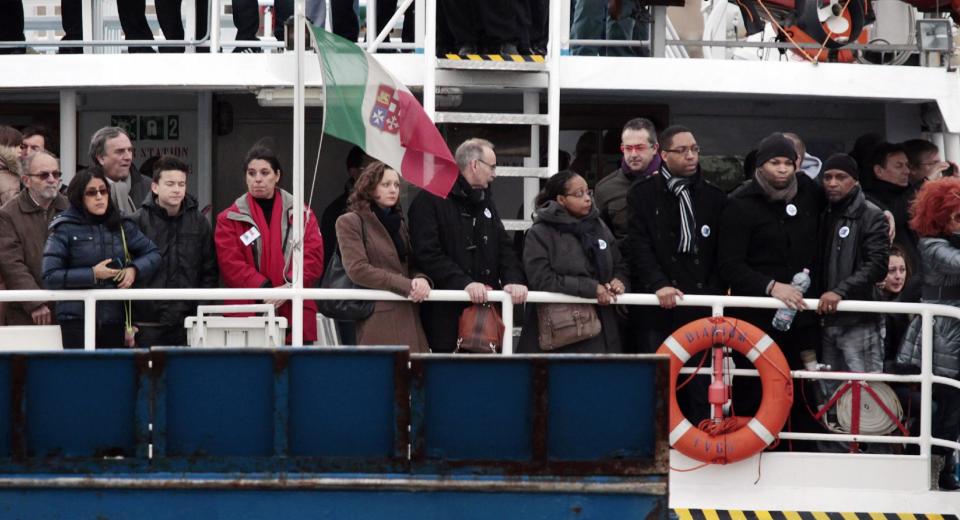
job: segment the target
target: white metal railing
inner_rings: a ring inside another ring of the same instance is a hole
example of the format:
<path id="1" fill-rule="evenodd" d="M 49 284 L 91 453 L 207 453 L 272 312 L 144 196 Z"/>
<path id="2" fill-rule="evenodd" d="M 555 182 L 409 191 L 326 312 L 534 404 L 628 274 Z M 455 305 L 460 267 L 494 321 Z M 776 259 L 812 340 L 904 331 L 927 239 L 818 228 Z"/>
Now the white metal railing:
<path id="1" fill-rule="evenodd" d="M 928 466 L 931 445 L 960 449 L 960 444 L 951 440 L 931 438 L 931 403 L 933 382 L 960 388 L 960 381 L 933 374 L 933 318 L 942 317 L 960 320 L 960 308 L 933 304 L 856 301 L 841 301 L 837 310 L 841 312 L 916 314 L 921 316 L 921 372 L 916 375 L 902 375 L 826 372 L 799 370 L 790 372 L 794 378 L 815 379 L 878 381 L 921 383 L 920 434 L 916 437 L 798 433 L 783 432 L 779 435 L 785 439 L 918 444 Z M 84 301 L 85 349 L 92 350 L 95 344 L 96 308 L 97 301 L 152 300 L 232 300 L 284 298 L 292 301 L 295 309 L 301 308 L 304 300 L 348 299 L 355 300 L 406 301 L 404 297 L 385 291 L 358 289 L 314 289 L 275 288 L 271 289 L 145 289 L 0 291 L 0 301 Z M 682 306 L 710 307 L 714 316 L 721 316 L 727 307 L 773 309 L 784 307 L 781 301 L 772 298 L 726 296 L 687 295 L 678 304 Z M 505 356 L 513 354 L 513 303 L 510 295 L 502 291 L 488 291 L 488 301 L 501 303 L 505 332 L 502 345 Z M 526 302 L 537 303 L 596 303 L 596 300 L 545 292 L 531 291 Z M 617 304 L 655 306 L 660 303 L 654 294 L 624 294 L 617 298 Z M 465 291 L 449 290 L 435 290 L 430 292 L 429 301 L 464 302 L 470 299 Z M 294 337 L 302 337 L 303 321 L 297 319 L 293 320 Z M 756 370 L 736 369 L 733 374 L 756 375 Z M 816 308 L 818 299 L 805 299 L 808 308 Z"/>

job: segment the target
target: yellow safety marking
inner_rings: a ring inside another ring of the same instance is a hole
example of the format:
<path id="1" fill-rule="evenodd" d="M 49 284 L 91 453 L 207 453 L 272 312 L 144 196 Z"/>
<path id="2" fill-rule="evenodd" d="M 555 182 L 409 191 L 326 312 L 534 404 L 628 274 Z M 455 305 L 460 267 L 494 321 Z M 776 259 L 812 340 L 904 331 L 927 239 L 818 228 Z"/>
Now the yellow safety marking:
<path id="1" fill-rule="evenodd" d="M 674 510 L 678 516 L 678 520 L 693 520 L 693 517 L 689 509 L 674 509 Z"/>
<path id="2" fill-rule="evenodd" d="M 491 61 L 502 62 L 504 61 L 503 56 L 499 55 L 495 55 L 491 54 L 492 55 L 488 55 Z"/>
<path id="3" fill-rule="evenodd" d="M 706 510 L 702 510 L 703 513 L 706 520 L 720 520 L 717 511 L 712 509 L 708 509 Z"/>
<path id="4" fill-rule="evenodd" d="M 467 57 L 469 60 L 476 61 L 483 61 L 483 59 L 480 55 L 476 54 L 468 54 Z"/>
<path id="5" fill-rule="evenodd" d="M 455 54 L 447 54 L 446 57 L 447 59 L 454 60 L 458 60 L 458 61 L 462 59 L 459 55 Z"/>
<path id="6" fill-rule="evenodd" d="M 525 60 L 523 56 L 519 55 L 510 55 L 510 59 L 515 62 L 521 62 L 521 63 L 525 62 Z"/>
<path id="7" fill-rule="evenodd" d="M 926 515 L 928 520 L 943 520 L 943 519 L 942 515 L 938 514 L 928 514 Z"/>
<path id="8" fill-rule="evenodd" d="M 876 513 L 872 512 L 868 514 L 871 516 L 871 520 L 887 520 L 886 515 L 882 513 Z"/>
<path id="9" fill-rule="evenodd" d="M 758 518 L 758 520 L 773 520 L 772 516 L 771 515 L 768 511 L 757 511 L 755 512 Z"/>
<path id="10" fill-rule="evenodd" d="M 901 520 L 917 520 L 915 515 L 911 513 L 897 513 L 897 514 Z"/>
<path id="11" fill-rule="evenodd" d="M 813 515 L 816 520 L 830 520 L 829 515 L 823 512 L 812 512 Z"/>
<path id="12" fill-rule="evenodd" d="M 531 56 L 534 62 L 542 63 L 545 61 L 543 56 L 537 55 L 533 55 Z"/>
<path id="13" fill-rule="evenodd" d="M 783 513 L 786 519 L 789 520 L 802 520 L 802 519 L 801 515 L 797 512 L 791 511 L 784 511 Z"/>
<path id="14" fill-rule="evenodd" d="M 841 516 L 846 520 L 858 520 L 858 518 L 856 514 L 851 512 L 840 512 Z"/>
<path id="15" fill-rule="evenodd" d="M 747 518 L 744 512 L 739 510 L 731 510 L 729 512 L 732 520 L 747 520 Z"/>
<path id="16" fill-rule="evenodd" d="M 679 520 L 695 520 L 694 512 L 701 512 L 705 520 L 720 520 L 720 511 L 726 511 L 730 516 L 731 520 L 748 520 L 746 513 L 751 512 L 755 514 L 758 520 L 774 520 L 770 511 L 717 510 L 713 509 L 673 509 Z M 946 520 L 944 515 L 935 513 L 920 514 L 908 513 L 893 513 L 863 512 L 872 520 Z M 830 520 L 830 514 L 839 514 L 843 520 L 860 520 L 858 513 L 850 512 L 829 513 L 825 512 L 807 512 L 817 520 Z M 772 511 L 784 515 L 785 520 L 804 520 L 799 511 Z M 958 520 L 956 515 L 946 515 L 951 520 Z"/>

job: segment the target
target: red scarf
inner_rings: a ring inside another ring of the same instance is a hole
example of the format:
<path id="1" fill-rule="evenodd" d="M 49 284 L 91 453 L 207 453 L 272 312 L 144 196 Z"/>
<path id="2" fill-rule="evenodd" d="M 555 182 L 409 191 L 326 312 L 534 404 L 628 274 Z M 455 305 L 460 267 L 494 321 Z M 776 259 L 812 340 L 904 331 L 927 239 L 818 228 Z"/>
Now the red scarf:
<path id="1" fill-rule="evenodd" d="M 252 195 L 247 194 L 247 200 L 253 220 L 261 235 L 261 251 L 258 271 L 270 280 L 272 288 L 285 285 L 284 272 L 285 262 L 283 248 L 282 224 L 285 217 L 283 209 L 282 197 L 277 189 L 274 194 L 274 201 L 270 223 L 273 227 L 267 224 L 263 211 Z"/>

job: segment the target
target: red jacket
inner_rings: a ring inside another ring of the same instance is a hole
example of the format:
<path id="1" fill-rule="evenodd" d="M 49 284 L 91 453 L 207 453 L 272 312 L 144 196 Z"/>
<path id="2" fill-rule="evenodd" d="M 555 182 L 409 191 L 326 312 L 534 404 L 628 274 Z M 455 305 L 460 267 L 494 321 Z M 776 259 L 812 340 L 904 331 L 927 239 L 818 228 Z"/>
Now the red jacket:
<path id="1" fill-rule="evenodd" d="M 247 200 L 247 194 L 243 193 L 231 206 L 218 215 L 214 237 L 220 271 L 226 286 L 232 288 L 251 288 L 272 287 L 270 280 L 258 270 L 262 241 L 259 236 L 248 245 L 244 245 L 241 236 L 255 226 Z M 304 287 L 313 287 L 322 276 L 324 264 L 323 244 L 317 220 L 310 209 L 305 208 L 306 220 L 304 231 Z M 294 238 L 290 235 L 293 219 L 293 196 L 284 190 L 279 190 L 286 218 L 281 224 L 284 256 L 291 254 Z M 316 304 L 311 300 L 304 300 L 304 313 L 303 338 L 305 343 L 317 341 Z M 288 319 L 288 331 L 292 330 L 291 304 L 289 302 L 280 307 L 279 313 Z M 251 301 L 234 301 L 229 303 L 254 303 Z M 289 331 L 286 339 L 289 343 L 291 335 Z"/>

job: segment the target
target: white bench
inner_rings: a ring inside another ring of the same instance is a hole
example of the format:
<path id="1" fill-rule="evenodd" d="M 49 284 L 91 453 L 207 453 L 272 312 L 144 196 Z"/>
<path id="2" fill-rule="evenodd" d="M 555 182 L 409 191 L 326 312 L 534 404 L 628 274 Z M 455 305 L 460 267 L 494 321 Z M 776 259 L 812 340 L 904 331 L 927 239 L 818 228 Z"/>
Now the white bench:
<path id="1" fill-rule="evenodd" d="M 185 318 L 184 326 L 188 329 L 188 342 L 190 347 L 280 347 L 284 345 L 287 323 L 286 317 L 275 316 L 275 307 L 270 304 L 251 304 L 247 305 L 198 305 L 198 316 Z M 222 316 L 233 313 L 259 313 L 263 315 L 244 317 Z"/>
<path id="2" fill-rule="evenodd" d="M 0 326 L 0 350 L 5 351 L 55 351 L 62 350 L 62 337 L 59 325 L 45 325 L 41 326 Z"/>

